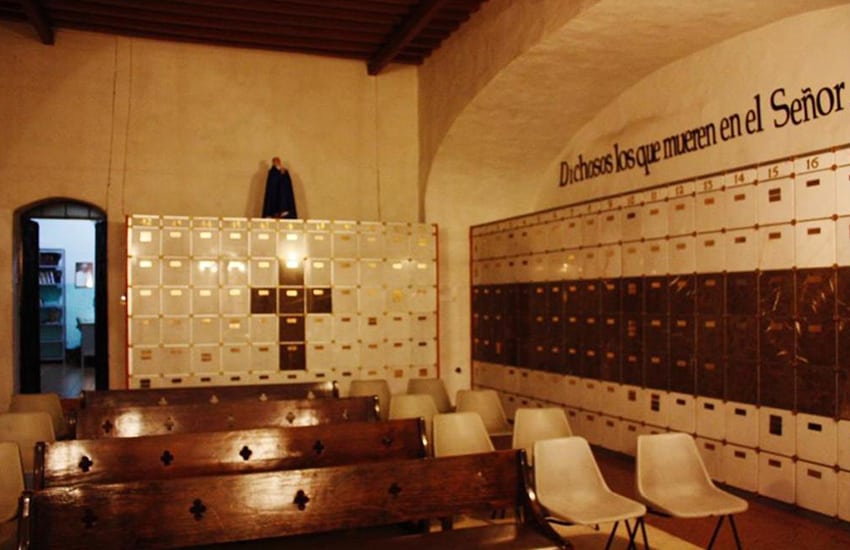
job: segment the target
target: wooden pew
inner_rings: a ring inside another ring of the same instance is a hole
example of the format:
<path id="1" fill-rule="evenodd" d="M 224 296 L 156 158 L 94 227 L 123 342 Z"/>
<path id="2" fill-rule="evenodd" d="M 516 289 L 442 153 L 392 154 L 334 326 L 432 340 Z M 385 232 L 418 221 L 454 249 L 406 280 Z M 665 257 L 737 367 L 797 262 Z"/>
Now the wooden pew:
<path id="1" fill-rule="evenodd" d="M 65 487 L 87 483 L 111 483 L 208 475 L 322 467 L 371 461 L 424 458 L 427 452 L 423 419 L 410 418 L 380 422 L 349 422 L 285 428 L 267 428 L 226 432 L 203 432 L 135 437 L 61 441 L 36 444 L 35 490 L 59 486 Z"/>
<path id="2" fill-rule="evenodd" d="M 571 548 L 544 520 L 534 494 L 529 488 L 523 450 L 417 460 L 404 460 L 297 470 L 60 487 L 25 493 L 21 498 L 20 550 L 70 550 L 100 548 L 120 549 L 139 548 L 161 549 L 213 545 L 217 548 L 387 548 L 423 549 L 444 548 L 503 548 L 508 549 Z M 451 530 L 405 534 L 394 526 L 427 518 L 447 517 L 472 511 L 511 509 L 518 508 L 514 522 Z M 256 541 L 248 545 L 236 541 Z"/>
<path id="3" fill-rule="evenodd" d="M 112 437 L 133 437 L 174 433 L 225 431 L 281 426 L 304 426 L 335 422 L 373 421 L 378 419 L 378 403 L 374 396 L 331 399 L 276 400 L 264 401 L 236 401 L 216 404 L 204 403 L 200 404 L 126 407 L 115 408 L 101 407 L 80 409 L 76 425 L 76 434 L 78 439 L 94 439 Z"/>
<path id="4" fill-rule="evenodd" d="M 80 408 L 107 407 L 151 406 L 160 405 L 182 405 L 206 403 L 224 403 L 233 401 L 252 400 L 264 401 L 339 397 L 339 391 L 335 381 L 311 382 L 285 384 L 269 384 L 168 388 L 83 391 Z"/>

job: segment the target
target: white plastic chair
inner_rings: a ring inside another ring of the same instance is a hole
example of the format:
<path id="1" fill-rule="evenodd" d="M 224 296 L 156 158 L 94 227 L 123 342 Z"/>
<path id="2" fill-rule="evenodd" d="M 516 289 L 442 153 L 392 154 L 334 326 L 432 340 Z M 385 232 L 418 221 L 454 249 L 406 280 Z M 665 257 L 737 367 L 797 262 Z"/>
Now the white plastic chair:
<path id="1" fill-rule="evenodd" d="M 379 405 L 379 411 L 381 420 L 387 420 L 389 417 L 389 410 L 391 398 L 391 393 L 388 382 L 384 379 L 360 379 L 351 381 L 349 389 L 349 396 L 377 396 Z"/>
<path id="2" fill-rule="evenodd" d="M 12 395 L 9 412 L 47 412 L 51 417 L 53 423 L 55 435 L 57 439 L 64 439 L 68 437 L 70 432 L 68 424 L 63 411 L 59 394 L 55 393 L 41 393 L 37 394 L 16 394 Z"/>
<path id="3" fill-rule="evenodd" d="M 692 435 L 683 433 L 665 433 L 639 436 L 637 442 L 636 469 L 637 496 L 652 512 L 676 518 L 696 518 L 718 516 L 718 520 L 707 549 L 712 548 L 724 519 L 728 516 L 738 550 L 741 546 L 733 515 L 748 510 L 747 501 L 717 488 L 709 476 Z"/>
<path id="4" fill-rule="evenodd" d="M 0 414 L 0 441 L 7 441 L 16 443 L 19 449 L 24 472 L 25 484 L 27 488 L 32 488 L 35 451 L 35 444 L 40 441 L 51 442 L 56 440 L 52 420 L 49 414 L 45 412 L 8 412 Z"/>
<path id="5" fill-rule="evenodd" d="M 25 487 L 23 470 L 20 450 L 17 443 L 6 441 L 0 443 L 0 480 L 0 548 L 16 548 L 17 532 L 17 516 L 19 505 L 19 498 Z"/>
<path id="6" fill-rule="evenodd" d="M 442 379 L 438 378 L 412 378 L 408 380 L 407 391 L 408 394 L 426 394 L 432 397 L 438 412 L 443 413 L 453 411 L 446 387 Z"/>
<path id="7" fill-rule="evenodd" d="M 480 416 L 474 412 L 439 413 L 433 416 L 433 421 L 434 457 L 481 453 L 494 451 L 494 447 L 486 428 Z"/>
<path id="8" fill-rule="evenodd" d="M 533 450 L 535 441 L 567 437 L 574 435 L 564 410 L 558 407 L 547 407 L 545 408 L 519 408 L 515 411 L 512 442 L 512 448 L 517 449 L 522 448 L 526 450 L 529 464 L 533 466 L 534 456 Z"/>
<path id="9" fill-rule="evenodd" d="M 488 389 L 480 390 L 458 390 L 456 398 L 456 412 L 475 412 L 479 414 L 491 436 L 508 436 L 512 434 L 512 429 L 507 420 L 503 406 L 496 391 Z"/>
<path id="10" fill-rule="evenodd" d="M 605 548 L 610 548 L 620 522 L 624 520 L 629 536 L 628 548 L 634 548 L 634 537 L 640 524 L 636 523 L 633 529 L 629 523 L 630 519 L 641 518 L 646 512 L 646 507 L 642 504 L 611 491 L 603 478 L 587 441 L 578 436 L 540 440 L 534 443 L 534 452 L 537 457 L 534 473 L 535 487 L 540 502 L 547 512 L 547 519 L 556 523 L 586 525 L 614 523 Z M 648 548 L 644 529 L 644 546 Z"/>
<path id="11" fill-rule="evenodd" d="M 429 447 L 433 448 L 432 429 L 434 415 L 439 414 L 431 396 L 424 394 L 400 394 L 392 397 L 390 404 L 389 419 L 412 418 L 423 418 L 425 425 Z"/>

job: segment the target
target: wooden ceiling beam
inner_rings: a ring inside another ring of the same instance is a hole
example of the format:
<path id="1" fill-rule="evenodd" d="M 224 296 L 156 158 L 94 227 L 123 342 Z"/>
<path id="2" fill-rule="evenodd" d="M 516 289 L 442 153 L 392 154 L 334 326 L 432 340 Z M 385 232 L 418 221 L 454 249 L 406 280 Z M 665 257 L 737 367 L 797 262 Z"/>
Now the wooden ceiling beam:
<path id="1" fill-rule="evenodd" d="M 197 15 L 199 11 L 212 17 L 265 21 L 272 25 L 282 18 L 289 18 L 293 24 L 309 26 L 333 25 L 366 27 L 377 32 L 386 32 L 398 23 L 400 16 L 383 14 L 367 13 L 349 10 L 325 8 L 311 4 L 303 6 L 294 5 L 290 2 L 276 2 L 272 4 L 261 2 L 234 2 L 230 0 L 69 0 L 45 0 L 45 4 L 51 7 L 72 9 L 68 5 L 75 5 L 81 12 L 95 6 L 110 6 L 119 10 L 132 8 L 145 11 Z"/>
<path id="2" fill-rule="evenodd" d="M 265 43 L 247 43 L 240 40 L 219 37 L 215 38 L 191 37 L 184 34 L 174 35 L 168 35 L 140 30 L 114 29 L 89 25 L 69 27 L 87 31 L 155 40 L 165 40 L 173 42 L 197 44 L 230 48 L 236 48 L 251 49 L 263 51 L 274 51 L 298 53 L 337 58 L 345 58 L 355 60 L 364 60 L 368 59 L 368 53 L 328 49 L 320 46 L 314 40 L 305 44 L 293 45 L 282 43 L 271 44 Z M 418 61 L 409 61 L 408 63 L 418 63 Z"/>
<path id="3" fill-rule="evenodd" d="M 89 1 L 67 0 L 45 0 L 49 8 L 83 13 L 150 14 L 196 17 L 200 11 L 205 17 L 223 19 L 229 21 L 244 21 L 276 25 L 285 24 L 298 27 L 349 30 L 360 32 L 386 34 L 396 22 L 395 18 L 353 20 L 334 18 L 323 14 L 309 15 L 293 10 L 277 10 L 273 12 L 265 12 L 243 9 L 241 4 L 235 4 L 228 7 L 209 6 L 203 8 L 169 0 L 93 0 Z"/>
<path id="4" fill-rule="evenodd" d="M 40 4 L 37 0 L 21 0 L 21 6 L 28 20 L 36 31 L 43 44 L 48 45 L 53 45 L 55 41 L 54 32 Z"/>
<path id="5" fill-rule="evenodd" d="M 418 2 L 417 0 L 400 0 L 392 2 L 385 2 L 373 0 L 362 0 L 358 2 L 353 2 L 346 0 L 290 0 L 289 3 L 304 5 L 306 4 L 322 6 L 336 10 L 341 8 L 376 13 L 395 14 L 393 15 L 402 16 L 410 12 L 411 8 L 415 6 Z"/>
<path id="6" fill-rule="evenodd" d="M 420 63 L 476 11 L 485 0 L 241 0 L 237 2 L 230 0 L 0 0 L 0 20 L 28 22 L 44 44 L 53 44 L 55 29 L 66 27 L 115 34 L 178 41 L 271 50 L 299 52 L 364 60 L 370 74 L 377 74 L 389 63 Z"/>
<path id="7" fill-rule="evenodd" d="M 0 17 L 5 20 L 27 22 L 26 16 L 22 13 L 18 7 L 12 8 L 6 6 L 0 5 Z"/>
<path id="8" fill-rule="evenodd" d="M 340 13 L 346 16 L 355 15 L 371 17 L 401 17 L 409 11 L 409 6 L 388 5 L 367 0 L 353 2 L 349 0 L 281 0 L 277 1 L 261 0 L 243 0 L 237 3 L 232 0 L 171 0 L 179 3 L 192 5 L 198 7 L 206 7 L 213 6 L 217 7 L 234 8 L 271 13 L 285 10 L 300 13 L 318 12 L 327 17 L 332 17 L 335 13 Z"/>
<path id="9" fill-rule="evenodd" d="M 360 31 L 358 26 L 350 26 L 346 28 L 318 27 L 301 27 L 282 22 L 274 24 L 264 21 L 248 20 L 217 16 L 203 16 L 175 13 L 166 13 L 128 8 L 121 8 L 104 5 L 80 7 L 77 2 L 66 0 L 57 0 L 51 5 L 56 22 L 63 21 L 85 24 L 89 22 L 106 26 L 109 21 L 114 21 L 116 26 L 126 26 L 138 22 L 145 24 L 175 25 L 202 29 L 263 34 L 271 36 L 281 35 L 322 39 L 326 38 L 371 44 L 381 40 L 384 34 Z"/>
<path id="10" fill-rule="evenodd" d="M 428 23 L 449 0 L 422 0 L 384 44 L 369 60 L 367 64 L 368 74 L 377 75 Z"/>
<path id="11" fill-rule="evenodd" d="M 280 50 L 295 51 L 303 51 L 308 48 L 328 54 L 337 52 L 366 60 L 371 50 L 370 44 L 328 38 L 318 41 L 312 38 L 284 36 L 266 33 L 234 31 L 227 29 L 214 29 L 173 24 L 151 23 L 135 20 L 119 20 L 115 18 L 87 17 L 83 20 L 74 18 L 67 19 L 57 14 L 56 23 L 60 26 L 92 31 L 163 39 L 168 40 L 179 40 L 209 43 L 227 43 L 231 45 L 243 44 L 247 47 L 267 47 Z"/>

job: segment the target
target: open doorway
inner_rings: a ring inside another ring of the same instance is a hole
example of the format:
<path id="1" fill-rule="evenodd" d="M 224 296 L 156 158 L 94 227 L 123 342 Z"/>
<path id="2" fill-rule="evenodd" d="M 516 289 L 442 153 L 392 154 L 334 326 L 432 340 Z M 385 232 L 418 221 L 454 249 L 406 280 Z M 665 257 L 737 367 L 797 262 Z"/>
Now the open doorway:
<path id="1" fill-rule="evenodd" d="M 20 231 L 19 324 L 20 392 L 25 393 L 54 392 L 63 397 L 77 397 L 82 390 L 104 389 L 108 387 L 106 296 L 106 247 L 105 214 L 99 209 L 76 201 L 53 200 L 30 208 L 20 213 Z"/>

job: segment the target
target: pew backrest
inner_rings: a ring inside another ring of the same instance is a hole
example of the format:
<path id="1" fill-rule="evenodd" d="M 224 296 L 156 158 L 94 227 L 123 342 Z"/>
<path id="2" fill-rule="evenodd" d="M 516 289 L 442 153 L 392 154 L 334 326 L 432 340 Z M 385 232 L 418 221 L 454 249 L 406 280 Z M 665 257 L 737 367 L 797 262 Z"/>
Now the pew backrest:
<path id="1" fill-rule="evenodd" d="M 233 401 L 254 400 L 261 401 L 324 398 L 339 398 L 339 391 L 335 381 L 308 382 L 285 384 L 269 384 L 193 387 L 110 390 L 83 391 L 80 408 L 173 405 L 182 405 L 208 403 L 224 403 Z"/>
<path id="2" fill-rule="evenodd" d="M 523 511 L 515 516 L 560 547 L 568 546 L 541 518 L 533 493 L 527 489 L 523 450 L 507 451 L 419 460 L 402 460 L 311 469 L 101 484 L 86 484 L 73 487 L 55 487 L 22 495 L 21 548 L 38 549 L 140 548 L 160 549 L 341 531 L 340 548 L 352 529 L 388 525 L 430 518 L 439 518 L 476 510 L 498 510 L 519 506 Z M 440 547 L 439 539 L 431 539 L 427 547 Z"/>
<path id="3" fill-rule="evenodd" d="M 225 431 L 281 426 L 304 426 L 336 422 L 374 421 L 378 418 L 377 399 L 372 396 L 331 399 L 276 400 L 264 401 L 241 401 L 180 405 L 82 408 L 78 413 L 76 425 L 76 435 L 78 439 L 94 439 L 110 437 L 133 437 L 174 433 Z"/>
<path id="4" fill-rule="evenodd" d="M 371 461 L 423 458 L 427 455 L 424 423 L 422 419 L 410 418 L 383 422 L 348 422 L 284 428 L 267 428 L 221 432 L 203 432 L 121 438 L 109 438 L 41 443 L 36 445 L 36 464 L 35 489 L 91 483 L 110 483 L 209 475 L 323 467 Z"/>

